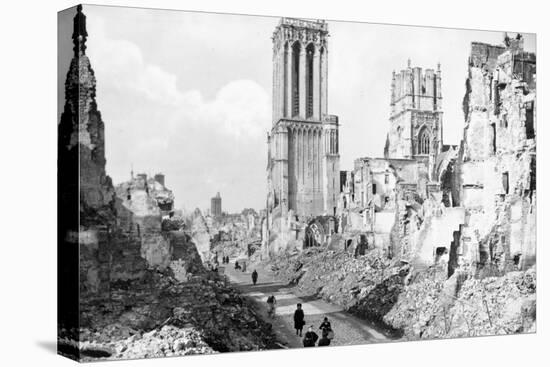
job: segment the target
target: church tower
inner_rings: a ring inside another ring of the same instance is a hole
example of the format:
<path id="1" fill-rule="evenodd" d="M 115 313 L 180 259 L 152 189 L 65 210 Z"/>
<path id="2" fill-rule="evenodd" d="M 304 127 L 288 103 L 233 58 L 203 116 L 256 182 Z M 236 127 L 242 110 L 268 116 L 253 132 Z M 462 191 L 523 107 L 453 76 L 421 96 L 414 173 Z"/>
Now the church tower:
<path id="1" fill-rule="evenodd" d="M 390 130 L 385 152 L 387 158 L 402 158 L 415 159 L 425 162 L 429 168 L 434 161 L 436 156 L 441 152 L 442 144 L 442 110 L 441 73 L 439 63 L 436 71 L 429 69 L 423 70 L 419 67 L 411 67 L 410 59 L 406 68 L 397 73 L 392 72 Z"/>
<path id="2" fill-rule="evenodd" d="M 335 213 L 339 184 L 338 117 L 327 114 L 328 89 L 327 85 L 328 69 L 328 28 L 325 21 L 315 21 L 287 18 L 282 18 L 273 35 L 273 95 L 272 128 L 268 138 L 269 150 L 268 179 L 274 207 L 280 205 L 284 212 L 290 209 L 300 216 L 311 216 Z"/>

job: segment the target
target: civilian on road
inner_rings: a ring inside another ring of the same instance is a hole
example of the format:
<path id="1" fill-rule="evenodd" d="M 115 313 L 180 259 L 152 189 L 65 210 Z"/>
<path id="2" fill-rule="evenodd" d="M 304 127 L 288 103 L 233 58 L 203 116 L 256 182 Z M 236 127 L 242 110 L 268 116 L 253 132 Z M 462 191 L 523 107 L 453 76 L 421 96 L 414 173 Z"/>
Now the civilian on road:
<path id="1" fill-rule="evenodd" d="M 304 315 L 305 317 L 304 312 L 302 309 L 302 304 L 298 302 L 297 307 L 297 308 L 294 313 L 294 327 L 296 330 L 296 335 L 298 335 L 302 338 L 302 333 L 303 327 L 305 324 Z"/>
<path id="2" fill-rule="evenodd" d="M 305 334 L 303 341 L 303 346 L 306 347 L 314 347 L 318 339 L 318 335 L 313 331 L 313 327 L 311 326 L 310 326 Z"/>
<path id="3" fill-rule="evenodd" d="M 274 295 L 272 294 L 268 297 L 267 301 L 268 307 L 268 315 L 272 318 L 274 318 L 275 317 L 276 299 Z"/>
<path id="4" fill-rule="evenodd" d="M 258 274 L 256 270 L 257 269 L 254 269 L 251 275 L 253 284 L 256 285 L 258 278 Z"/>

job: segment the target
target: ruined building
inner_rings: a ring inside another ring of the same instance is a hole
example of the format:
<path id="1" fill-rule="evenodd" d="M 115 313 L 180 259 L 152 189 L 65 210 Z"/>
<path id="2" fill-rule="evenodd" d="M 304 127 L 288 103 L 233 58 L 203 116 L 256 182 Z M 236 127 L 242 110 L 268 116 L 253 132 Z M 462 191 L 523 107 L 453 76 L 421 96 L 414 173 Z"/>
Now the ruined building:
<path id="1" fill-rule="evenodd" d="M 216 196 L 212 198 L 211 199 L 211 212 L 210 212 L 213 217 L 218 217 L 222 215 L 222 201 L 219 191 Z"/>
<path id="2" fill-rule="evenodd" d="M 79 5 L 74 21 L 72 38 L 74 47 L 73 54 L 65 84 L 65 103 L 58 129 L 58 298 L 58 317 L 60 326 L 69 329 L 78 327 L 80 316 L 78 312 L 80 286 L 79 282 L 80 270 L 79 264 L 80 246 L 85 247 L 88 242 L 97 247 L 106 247 L 110 226 L 115 222 L 114 201 L 114 192 L 112 183 L 105 171 L 105 155 L 103 139 L 104 126 L 95 101 L 95 77 L 88 58 L 85 53 L 87 36 L 86 27 L 86 18 Z M 93 274 L 96 278 L 100 276 L 104 277 L 106 272 L 104 268 L 101 273 Z M 78 341 L 78 334 L 74 333 L 71 338 Z"/>
<path id="3" fill-rule="evenodd" d="M 526 268 L 535 263 L 536 207 L 536 55 L 523 50 L 523 38 L 519 35 L 511 40 L 507 35 L 502 46 L 479 43 L 472 43 L 464 103 L 465 122 L 464 135 L 457 166 L 457 183 L 460 189 L 460 200 L 467 213 L 462 232 L 462 244 L 456 249 L 457 257 L 463 256 L 465 262 L 477 264 L 478 268 L 497 273 L 512 268 Z"/>
<path id="4" fill-rule="evenodd" d="M 279 207 L 285 214 L 289 209 L 301 216 L 313 216 L 327 214 L 335 214 L 339 190 L 338 116 L 327 115 L 328 105 L 328 27 L 324 21 L 310 21 L 287 18 L 282 18 L 273 35 L 273 126 L 268 136 L 269 154 L 268 161 L 269 191 L 272 208 Z"/>

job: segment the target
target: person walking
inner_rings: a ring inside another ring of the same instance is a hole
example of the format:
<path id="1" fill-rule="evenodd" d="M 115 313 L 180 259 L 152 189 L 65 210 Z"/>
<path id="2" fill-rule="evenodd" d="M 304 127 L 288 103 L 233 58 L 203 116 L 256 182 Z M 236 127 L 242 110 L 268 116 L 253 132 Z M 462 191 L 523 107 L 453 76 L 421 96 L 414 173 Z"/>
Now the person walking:
<path id="1" fill-rule="evenodd" d="M 258 278 L 258 274 L 256 270 L 257 269 L 254 269 L 251 275 L 252 279 L 253 285 L 256 285 Z"/>
<path id="2" fill-rule="evenodd" d="M 302 337 L 302 332 L 304 324 L 305 326 L 304 315 L 305 317 L 304 312 L 302 309 L 302 304 L 298 302 L 297 307 L 297 308 L 294 313 L 294 327 L 296 330 L 296 335 Z"/>
<path id="3" fill-rule="evenodd" d="M 318 335 L 313 331 L 313 326 L 310 326 L 305 334 L 303 341 L 303 346 L 306 347 L 314 347 L 318 339 Z"/>
<path id="4" fill-rule="evenodd" d="M 268 311 L 268 315 L 272 318 L 276 317 L 275 316 L 276 300 L 274 295 L 272 293 L 267 299 Z"/>

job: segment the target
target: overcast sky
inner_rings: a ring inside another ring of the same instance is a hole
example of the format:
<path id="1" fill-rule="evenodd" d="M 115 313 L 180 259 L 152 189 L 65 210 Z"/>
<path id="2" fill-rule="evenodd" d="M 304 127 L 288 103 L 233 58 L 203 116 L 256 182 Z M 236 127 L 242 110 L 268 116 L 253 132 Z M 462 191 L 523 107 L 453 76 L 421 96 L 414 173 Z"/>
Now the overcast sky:
<path id="1" fill-rule="evenodd" d="M 280 18 L 83 5 L 88 33 L 87 52 L 97 79 L 97 102 L 105 123 L 107 172 L 116 184 L 129 179 L 132 164 L 135 172 L 165 173 L 167 187 L 174 191 L 177 209 L 209 208 L 211 196 L 221 192 L 223 211 L 240 211 L 247 206 L 262 210 L 265 204 L 267 151 L 266 134 L 271 125 L 272 33 Z M 382 157 L 388 125 L 391 73 L 405 68 L 409 57 L 413 66 L 435 69 L 441 62 L 442 78 L 444 144 L 457 144 L 462 136 L 463 119 L 462 106 L 470 43 L 474 41 L 502 44 L 503 32 L 476 31 L 329 21 L 329 113 L 340 116 L 341 169 L 350 169 L 355 158 L 366 156 Z M 60 62 L 58 77 L 63 85 L 69 61 L 69 55 Z M 535 35 L 524 34 L 527 51 L 535 51 Z M 60 36 L 70 44 L 70 30 L 60 27 Z M 67 15 L 71 29 L 74 13 Z M 57 92 L 63 96 L 63 88 Z"/>

